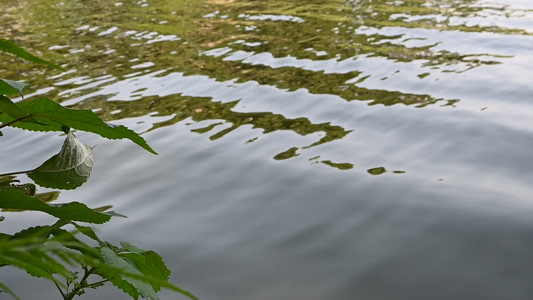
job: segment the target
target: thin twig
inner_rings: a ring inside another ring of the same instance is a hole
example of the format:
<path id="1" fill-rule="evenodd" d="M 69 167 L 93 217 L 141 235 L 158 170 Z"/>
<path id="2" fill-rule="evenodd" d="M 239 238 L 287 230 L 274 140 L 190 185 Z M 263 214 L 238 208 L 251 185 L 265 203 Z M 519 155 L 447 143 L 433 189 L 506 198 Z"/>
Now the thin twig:
<path id="1" fill-rule="evenodd" d="M 28 115 L 21 118 L 17 119 L 16 119 L 10 122 L 0 125 L 0 129 L 4 128 L 5 127 L 9 126 L 14 123 L 21 121 L 28 118 L 33 117 L 30 115 Z"/>
<path id="2" fill-rule="evenodd" d="M 55 279 L 52 275 L 48 269 L 47 270 L 47 271 L 55 285 L 61 294 L 64 299 L 66 299 L 65 296 L 65 295 L 62 289 L 60 288 Z"/>
<path id="3" fill-rule="evenodd" d="M 89 284 L 84 287 L 88 288 L 92 288 L 94 286 L 104 283 L 109 281 L 109 279 L 104 279 L 106 280 L 102 280 L 94 283 Z"/>
<path id="4" fill-rule="evenodd" d="M 37 169 L 31 169 L 33 170 L 21 171 L 14 172 L 8 173 L 0 174 L 0 177 L 13 175 L 24 174 L 31 173 L 37 171 Z"/>

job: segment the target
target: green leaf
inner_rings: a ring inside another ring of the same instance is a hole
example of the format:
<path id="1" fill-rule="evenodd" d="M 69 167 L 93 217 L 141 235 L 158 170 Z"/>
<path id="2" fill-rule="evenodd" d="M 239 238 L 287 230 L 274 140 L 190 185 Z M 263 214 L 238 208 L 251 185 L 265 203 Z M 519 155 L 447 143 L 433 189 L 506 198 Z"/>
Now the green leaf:
<path id="1" fill-rule="evenodd" d="M 62 69 L 62 68 L 50 62 L 35 56 L 20 47 L 14 43 L 6 40 L 4 39 L 0 39 L 0 51 L 2 52 L 6 52 L 14 55 L 25 60 L 41 64 L 47 65 L 53 67 L 57 69 Z"/>
<path id="2" fill-rule="evenodd" d="M 150 283 L 156 292 L 160 290 L 162 286 L 157 282 L 162 282 L 168 284 L 168 282 L 171 272 L 165 264 L 161 256 L 155 252 L 150 250 L 145 250 L 137 247 L 127 242 L 121 242 L 122 250 L 126 250 L 132 253 L 122 254 L 120 255 L 127 257 L 136 263 L 137 266 L 142 273 L 152 278 L 158 279 Z"/>
<path id="3" fill-rule="evenodd" d="M 162 286 L 159 282 L 164 282 L 162 283 L 168 284 L 169 277 L 171 272 L 168 268 L 163 261 L 162 257 L 154 251 L 147 251 L 142 254 L 126 254 L 126 256 L 135 262 L 139 269 L 143 274 L 158 280 L 150 282 L 150 283 L 156 292 L 160 291 Z"/>
<path id="4" fill-rule="evenodd" d="M 68 279 L 72 273 L 64 266 L 64 262 L 71 264 L 83 264 L 87 261 L 94 262 L 94 259 L 79 252 L 71 250 L 77 246 L 82 245 L 88 246 L 78 241 L 70 242 L 66 242 L 62 235 L 59 239 L 55 236 L 43 235 L 42 232 L 58 230 L 55 225 L 26 230 L 16 234 L 11 239 L 0 241 L 0 265 L 10 265 L 24 270 L 32 276 L 45 278 L 51 280 L 61 287 L 65 285 L 56 279 L 51 275 L 56 274 Z M 100 261 L 101 257 L 98 252 L 93 251 Z"/>
<path id="5" fill-rule="evenodd" d="M 20 108 L 28 112 L 30 117 L 34 117 L 40 124 L 34 123 L 24 123 L 18 122 L 11 125 L 11 126 L 27 130 L 36 131 L 62 131 L 65 126 L 71 128 L 94 133 L 109 139 L 129 139 L 151 153 L 157 154 L 146 142 L 144 139 L 133 131 L 125 127 L 106 123 L 102 120 L 93 112 L 89 110 L 75 110 L 64 107 L 47 98 L 42 98 L 29 102 L 21 102 L 17 103 Z M 5 124 L 15 120 L 14 118 L 5 114 L 0 114 L 0 121 Z"/>
<path id="6" fill-rule="evenodd" d="M 21 191 L 14 189 L 9 189 L 0 191 L 0 208 L 9 209 L 17 209 L 39 211 L 44 212 L 63 220 L 84 222 L 100 224 L 107 222 L 112 217 L 106 214 L 97 212 L 78 202 L 73 202 L 65 204 L 48 204 L 36 198 L 25 195 Z"/>
<path id="7" fill-rule="evenodd" d="M 0 186 L 0 190 L 12 189 L 16 189 L 30 196 L 36 196 L 35 193 L 35 189 L 36 191 L 35 185 L 31 183 L 23 184 L 19 184 L 9 183 L 7 184 L 1 184 Z M 39 194 L 38 196 L 40 197 L 43 195 Z"/>
<path id="8" fill-rule="evenodd" d="M 34 251 L 28 251 L 24 248 L 20 250 L 10 251 L 2 251 L 0 258 L 0 263 L 20 268 L 24 270 L 33 277 L 42 277 L 52 279 L 50 273 L 61 274 L 67 274 L 68 272 L 66 268 L 52 258 L 42 253 L 38 253 Z M 6 247 L 5 243 L 3 243 L 2 247 Z M 27 251 L 20 251 L 25 250 Z"/>
<path id="9" fill-rule="evenodd" d="M 102 224 L 110 220 L 111 216 L 107 214 L 103 213 L 96 212 L 88 207 L 84 204 L 77 202 L 72 202 L 64 204 L 47 204 L 52 208 L 45 212 L 63 220 L 76 221 L 99 224 Z"/>
<path id="10" fill-rule="evenodd" d="M 43 187 L 62 189 L 74 189 L 80 186 L 87 181 L 91 173 L 93 165 L 93 161 L 92 148 L 78 141 L 74 135 L 69 132 L 59 153 L 50 158 L 34 171 L 27 175 L 38 184 Z"/>
<path id="11" fill-rule="evenodd" d="M 145 299 L 150 300 L 157 300 L 159 299 L 156 292 L 150 284 L 139 279 L 130 277 L 123 274 L 131 274 L 143 275 L 133 260 L 119 256 L 111 249 L 107 247 L 102 247 L 100 250 L 105 263 L 116 269 L 122 270 L 124 273 L 120 273 L 109 269 L 105 271 L 105 275 L 110 275 L 111 281 L 113 284 L 127 293 L 135 299 L 137 299 L 139 295 Z"/>
<path id="12" fill-rule="evenodd" d="M 54 229 L 55 229 L 54 226 L 36 226 L 34 227 L 30 227 L 20 231 L 13 235 L 12 239 L 42 239 L 46 240 L 51 234 Z"/>
<path id="13" fill-rule="evenodd" d="M 17 94 L 17 93 L 23 96 L 23 91 L 29 87 L 29 85 L 25 83 L 21 82 L 14 81 L 6 79 L 1 79 L 0 77 L 0 94 L 5 95 L 13 94 Z"/>
<path id="14" fill-rule="evenodd" d="M 24 270 L 29 274 L 35 277 L 43 277 L 55 281 L 51 274 L 58 274 L 62 276 L 68 276 L 69 272 L 63 265 L 50 255 L 49 251 L 45 250 L 45 247 L 48 247 L 46 239 L 26 237 L 22 239 L 16 239 L 2 242 L 0 249 L 0 264 L 10 265 Z"/>
<path id="15" fill-rule="evenodd" d="M 122 249 L 123 249 L 136 254 L 144 254 L 149 251 L 137 247 L 133 245 L 128 242 L 121 242 Z"/>
<path id="16" fill-rule="evenodd" d="M 169 283 L 169 279 L 171 272 L 164 263 L 160 255 L 153 251 L 141 249 L 126 242 L 121 242 L 122 249 L 105 242 L 100 242 L 101 250 L 107 248 L 106 252 L 108 257 L 108 261 L 104 259 L 105 265 L 99 267 L 99 273 L 105 278 L 112 280 L 113 284 L 127 293 L 135 299 L 140 295 L 147 299 L 153 299 L 144 297 L 139 288 L 128 280 L 133 279 L 150 285 L 154 292 L 158 291 L 163 287 L 167 288 L 180 293 L 192 299 L 197 300 L 197 298 L 189 292 Z M 107 263 L 109 261 L 115 263 Z"/>
<path id="17" fill-rule="evenodd" d="M 8 98 L 2 95 L 0 95 L 0 110 L 10 116 L 11 118 L 15 119 L 19 119 L 29 115 L 29 113 L 25 111 L 18 106 Z"/>
<path id="18" fill-rule="evenodd" d="M 95 249 L 77 239 L 72 232 L 57 228 L 53 230 L 53 234 L 57 241 L 66 247 L 71 249 L 76 250 L 83 254 L 85 256 L 91 257 L 95 259 L 100 259 L 100 253 Z M 68 261 L 69 259 L 67 255 L 63 260 Z"/>
<path id="19" fill-rule="evenodd" d="M 100 240 L 93 229 L 91 227 L 83 226 L 80 225 L 76 223 L 72 223 L 79 232 L 88 237 L 96 241 L 100 242 Z"/>

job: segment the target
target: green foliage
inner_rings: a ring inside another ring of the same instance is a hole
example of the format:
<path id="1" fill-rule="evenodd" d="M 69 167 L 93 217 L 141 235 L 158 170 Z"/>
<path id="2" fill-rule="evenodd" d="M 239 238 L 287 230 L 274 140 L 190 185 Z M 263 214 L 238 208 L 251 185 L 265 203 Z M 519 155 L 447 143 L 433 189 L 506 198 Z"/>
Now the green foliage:
<path id="1" fill-rule="evenodd" d="M 107 210 L 110 206 L 92 209 L 79 202 L 56 204 L 46 202 L 57 199 L 58 192 L 36 194 L 36 186 L 31 183 L 21 183 L 12 175 L 19 174 L 27 174 L 39 186 L 57 189 L 74 189 L 86 182 L 91 174 L 93 163 L 92 148 L 78 141 L 69 128 L 95 133 L 108 139 L 120 139 L 127 138 L 152 153 L 157 154 L 144 139 L 128 128 L 106 123 L 90 110 L 75 110 L 66 108 L 47 98 L 15 103 L 5 95 L 21 94 L 29 86 L 23 83 L 0 78 L 0 128 L 10 126 L 33 131 L 64 131 L 67 135 L 60 152 L 33 170 L 4 174 L 0 174 L 0 208 L 4 211 L 39 211 L 58 218 L 55 224 L 28 228 L 12 235 L 0 233 L 0 267 L 10 266 L 22 269 L 32 276 L 52 281 L 59 291 L 64 300 L 70 300 L 84 293 L 86 289 L 98 288 L 108 281 L 135 299 L 142 298 L 152 300 L 158 300 L 157 292 L 163 287 L 175 291 L 196 300 L 193 295 L 169 282 L 170 271 L 156 252 L 142 249 L 123 241 L 120 247 L 101 240 L 92 227 L 81 225 L 75 222 L 102 224 L 110 220 L 111 216 L 123 216 Z M 55 65 L 30 54 L 11 42 L 0 39 L 0 52 L 8 52 L 24 59 L 56 67 Z M 15 299 L 19 299 L 16 294 L 0 281 L 0 292 L 6 292 Z M 89 282 L 90 276 L 98 276 L 101 280 Z M 93 245 L 86 243 L 87 237 Z M 81 269 L 83 275 L 75 271 Z M 64 229 L 69 226 L 71 230 Z"/>
<path id="2" fill-rule="evenodd" d="M 148 300 L 154 300 L 158 298 L 154 288 L 149 284 L 140 280 L 119 274 L 122 273 L 142 275 L 143 274 L 139 268 L 138 264 L 142 262 L 138 254 L 133 255 L 129 257 L 120 256 L 110 248 L 106 247 L 102 247 L 100 250 L 104 261 L 108 265 L 114 267 L 113 269 L 102 268 L 102 275 L 111 279 L 110 281 L 117 287 L 127 293 L 135 299 L 138 299 L 139 295 Z M 120 272 L 121 270 L 125 272 Z"/>
<path id="3" fill-rule="evenodd" d="M 18 57 L 28 61 L 37 63 L 50 66 L 58 69 L 62 68 L 50 62 L 35 56 L 28 52 L 23 49 L 14 43 L 4 39 L 0 39 L 0 52 L 4 52 L 12 54 Z"/>
<path id="4" fill-rule="evenodd" d="M 0 114 L 0 120 L 4 125 L 8 124 L 11 126 L 27 130 L 36 131 L 64 131 L 65 127 L 71 128 L 94 133 L 109 139 L 120 139 L 127 138 L 152 153 L 157 154 L 146 142 L 143 138 L 138 135 L 133 131 L 125 127 L 106 123 L 102 120 L 93 112 L 89 110 L 75 110 L 66 108 L 47 98 L 42 98 L 29 102 L 12 103 L 21 109 L 12 114 L 13 109 Z M 20 110 L 25 112 L 25 116 L 20 116 Z M 28 122 L 27 119 L 33 119 L 37 121 Z"/>
<path id="5" fill-rule="evenodd" d="M 22 96 L 25 89 L 29 88 L 29 85 L 25 83 L 4 79 L 0 79 L 0 94 L 8 95 L 11 94 L 19 94 Z"/>
<path id="6" fill-rule="evenodd" d="M 6 114 L 13 117 L 14 119 L 18 119 L 23 118 L 29 114 L 14 103 L 8 98 L 2 95 L 0 95 L 0 110 L 4 112 Z"/>
<path id="7" fill-rule="evenodd" d="M 72 202 L 65 204 L 48 204 L 37 198 L 26 195 L 17 189 L 9 189 L 7 190 L 0 191 L 0 208 L 5 209 L 28 210 L 44 212 L 62 220 L 77 221 L 102 224 L 108 221 L 111 217 L 110 215 L 94 211 L 83 204 L 78 202 Z"/>
<path id="8" fill-rule="evenodd" d="M 83 294 L 84 289 L 97 287 L 106 282 L 110 282 L 137 300 L 139 296 L 145 299 L 155 300 L 159 299 L 156 293 L 161 287 L 168 288 L 186 295 L 192 299 L 196 299 L 193 295 L 169 283 L 170 272 L 159 255 L 153 251 L 140 249 L 127 243 L 121 248 L 100 240 L 90 227 L 81 226 L 73 222 L 60 221 L 53 225 L 29 228 L 12 236 L 6 235 L 2 236 L 0 251 L 0 265 L 10 265 L 24 270 L 30 275 L 47 279 L 53 281 L 60 290 L 65 299 L 71 299 L 75 296 Z M 74 236 L 82 231 L 90 232 L 89 236 L 100 244 L 100 247 L 92 247 Z M 84 271 L 83 280 L 76 281 L 77 275 L 64 266 L 81 265 Z M 79 231 L 72 233 L 61 228 L 68 224 L 75 226 Z M 103 280 L 90 283 L 86 280 L 92 275 L 100 276 Z M 58 278 L 63 278 L 68 284 L 63 283 Z"/>
<path id="9" fill-rule="evenodd" d="M 61 226 L 57 222 L 54 226 L 39 226 L 26 229 L 12 236 L 4 236 L 0 250 L 0 264 L 5 265 L 10 265 L 24 270 L 32 276 L 45 278 L 61 284 L 53 275 L 66 278 L 70 277 L 70 271 L 60 261 L 60 259 L 71 265 L 74 261 L 83 262 L 83 255 L 78 254 L 79 252 L 66 248 L 64 238 L 64 234 L 55 230 Z"/>
<path id="10" fill-rule="evenodd" d="M 103 277 L 113 278 L 110 281 L 116 286 L 137 300 L 139 296 L 145 299 L 151 299 L 155 300 L 159 299 L 156 294 L 162 287 L 167 288 L 187 296 L 192 299 L 197 299 L 194 295 L 168 282 L 171 273 L 159 255 L 155 251 L 141 249 L 128 243 L 121 242 L 122 249 L 111 245 L 102 246 L 100 250 L 106 264 L 99 269 Z"/>

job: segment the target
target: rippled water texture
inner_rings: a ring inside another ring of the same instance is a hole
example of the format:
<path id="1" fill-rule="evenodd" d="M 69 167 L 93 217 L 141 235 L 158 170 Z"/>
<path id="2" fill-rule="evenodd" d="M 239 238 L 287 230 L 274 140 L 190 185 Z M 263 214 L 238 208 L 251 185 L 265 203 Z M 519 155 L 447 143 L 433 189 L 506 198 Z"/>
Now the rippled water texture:
<path id="1" fill-rule="evenodd" d="M 19 1 L 5 0 L 0 3 L 2 36 L 16 41 L 29 50 L 64 66 L 64 73 L 2 56 L 1 78 L 23 79 L 34 87 L 27 98 L 48 96 L 69 107 L 95 110 L 105 120 L 128 125 L 142 134 L 160 156 L 151 155 L 129 142 L 113 142 L 79 132 L 78 138 L 95 147 L 95 169 L 89 182 L 76 191 L 61 192 L 59 199 L 80 200 L 92 206 L 111 204 L 129 219 L 117 219 L 101 227 L 101 236 L 114 241 L 125 240 L 160 252 L 174 271 L 173 281 L 204 299 L 289 299 L 293 300 L 354 299 L 533 299 L 533 186 L 533 101 L 533 1 L 433 1 L 333 0 L 329 1 L 175 0 L 110 1 L 88 0 Z M 40 136 L 4 129 L 1 172 L 33 168 L 57 151 L 63 139 L 56 134 Z M 2 272 L 0 278 L 26 299 L 54 299 L 59 295 L 48 282 L 19 281 L 26 276 L 18 271 Z M 33 222 L 47 222 L 44 216 L 9 214 L 2 226 L 13 231 Z M 81 299 L 127 299 L 119 291 L 109 288 L 89 293 Z M 175 299 L 175 295 L 163 292 L 162 299 Z M 23 288 L 24 282 L 32 282 L 33 289 Z"/>

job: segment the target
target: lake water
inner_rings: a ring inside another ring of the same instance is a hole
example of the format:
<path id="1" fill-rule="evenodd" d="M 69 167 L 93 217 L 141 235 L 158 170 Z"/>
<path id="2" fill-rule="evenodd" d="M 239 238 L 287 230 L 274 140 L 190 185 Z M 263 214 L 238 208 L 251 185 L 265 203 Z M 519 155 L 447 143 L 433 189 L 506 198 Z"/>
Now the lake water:
<path id="1" fill-rule="evenodd" d="M 80 131 L 78 139 L 94 146 L 95 166 L 89 182 L 75 191 L 62 191 L 58 201 L 80 200 L 93 207 L 109 204 L 127 217 L 99 227 L 103 239 L 125 241 L 160 252 L 173 271 L 172 281 L 203 299 L 231 300 L 415 299 L 533 299 L 533 2 L 524 0 L 461 1 L 305 0 L 286 1 L 220 0 L 26 1 L 7 0 L 0 3 L 2 37 L 13 39 L 32 52 L 65 66 L 64 72 L 17 61 L 15 69 L 3 55 L 0 77 L 26 81 L 34 87 L 26 98 L 46 96 L 72 108 L 96 110 L 103 119 L 137 130 L 160 155 L 154 156 L 128 141 L 109 141 Z M 63 138 L 55 133 L 39 135 L 4 129 L 1 173 L 34 168 L 59 150 Z M 51 283 L 30 279 L 22 272 L 1 270 L 0 279 L 25 299 L 57 299 L 59 295 Z M 15 231 L 29 224 L 53 221 L 42 214 L 7 214 L 3 231 Z M 79 299 L 129 299 L 112 286 L 90 292 Z M 161 299 L 177 299 L 175 294 L 162 292 Z"/>

